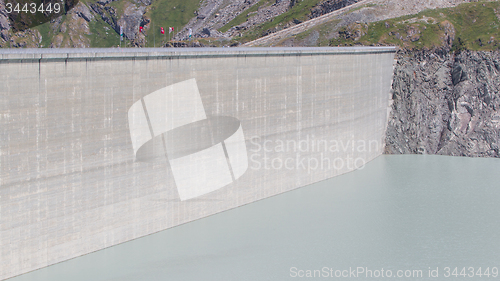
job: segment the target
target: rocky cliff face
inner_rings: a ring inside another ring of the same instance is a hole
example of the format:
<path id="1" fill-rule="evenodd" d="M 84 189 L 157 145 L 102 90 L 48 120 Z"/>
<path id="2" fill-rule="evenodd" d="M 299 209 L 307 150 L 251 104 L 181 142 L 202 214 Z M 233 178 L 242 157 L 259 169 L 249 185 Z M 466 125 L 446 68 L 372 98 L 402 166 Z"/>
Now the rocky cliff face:
<path id="1" fill-rule="evenodd" d="M 386 154 L 436 154 L 458 156 L 483 157 L 500 157 L 500 52 L 477 52 L 465 51 L 457 54 L 439 51 L 400 51 L 397 56 L 393 86 L 393 102 L 386 135 Z"/>

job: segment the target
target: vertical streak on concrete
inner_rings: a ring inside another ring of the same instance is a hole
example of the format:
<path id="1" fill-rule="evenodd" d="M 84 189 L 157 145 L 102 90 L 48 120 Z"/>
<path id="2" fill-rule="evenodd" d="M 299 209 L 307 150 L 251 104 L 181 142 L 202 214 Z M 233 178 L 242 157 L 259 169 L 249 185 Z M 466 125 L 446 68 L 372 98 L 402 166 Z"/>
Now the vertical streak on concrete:
<path id="1" fill-rule="evenodd" d="M 239 110 L 238 96 L 239 94 L 239 74 L 237 69 L 236 72 L 236 87 L 235 98 L 235 102 L 236 112 L 240 111 Z"/>
<path id="2" fill-rule="evenodd" d="M 298 107 L 297 114 L 297 120 L 302 120 L 302 105 L 303 107 L 302 98 L 302 79 L 301 81 L 302 73 L 302 66 L 299 65 L 297 68 L 296 77 L 296 102 Z M 300 136 L 301 134 L 301 130 L 303 125 L 302 122 L 297 122 L 297 131 Z"/>
<path id="3" fill-rule="evenodd" d="M 220 113 L 219 94 L 219 78 L 217 75 L 215 82 L 215 99 L 216 111 L 215 109 L 216 115 L 217 115 L 221 114 Z"/>

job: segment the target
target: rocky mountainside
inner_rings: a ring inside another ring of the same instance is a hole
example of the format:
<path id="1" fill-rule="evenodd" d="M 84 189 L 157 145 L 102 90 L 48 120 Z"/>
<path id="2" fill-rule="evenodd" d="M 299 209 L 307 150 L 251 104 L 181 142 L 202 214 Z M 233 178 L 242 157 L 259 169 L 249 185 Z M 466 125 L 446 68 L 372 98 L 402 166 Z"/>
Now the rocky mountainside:
<path id="1" fill-rule="evenodd" d="M 408 0 L 404 1 L 394 0 L 148 0 L 82 0 L 65 15 L 42 25 L 20 32 L 14 32 L 11 27 L 5 9 L 4 0 L 0 0 L 0 47 L 144 47 L 184 45 L 175 42 L 183 41 L 202 46 L 235 46 L 247 43 L 251 46 L 324 46 L 361 44 L 366 45 L 374 44 L 405 45 L 398 41 L 405 41 L 403 37 L 411 33 L 411 43 L 422 44 L 418 40 L 422 35 L 436 30 L 447 17 L 449 11 L 445 11 L 442 16 L 420 16 L 414 21 L 397 17 L 411 15 L 429 9 L 452 7 L 476 0 Z M 381 21 L 387 21 L 386 28 L 390 36 L 379 36 L 383 30 Z M 174 27 L 174 33 L 168 35 L 168 27 Z M 119 30 L 123 29 L 123 41 L 120 40 Z M 165 31 L 165 35 L 160 32 L 161 26 Z M 258 43 L 249 43 L 258 38 Z"/>
<path id="2" fill-rule="evenodd" d="M 82 0 L 66 14 L 41 25 L 22 31 L 14 31 L 5 8 L 4 0 L 0 0 L 0 46 L 5 48 L 28 47 L 143 47 L 184 45 L 168 41 L 190 40 L 189 33 L 195 39 L 203 39 L 196 45 L 214 45 L 218 46 L 233 44 L 232 39 L 246 37 L 245 42 L 297 24 L 362 0 L 193 0 Z M 174 33 L 168 34 L 169 27 L 174 27 Z M 120 39 L 120 30 L 123 30 L 123 40 Z M 160 32 L 162 26 L 166 33 Z"/>
<path id="3" fill-rule="evenodd" d="M 388 125 L 386 140 L 386 154 L 435 154 L 459 156 L 486 157 L 500 157 L 500 52 L 496 51 L 490 52 L 463 51 L 456 54 L 447 50 L 436 50 L 434 51 L 400 51 L 397 55 L 397 64 L 395 68 L 393 86 L 393 103 Z"/>
<path id="4" fill-rule="evenodd" d="M 119 45 L 120 41 L 119 39 L 120 25 L 123 29 L 124 38 L 128 40 L 128 45 L 138 45 L 141 39 L 139 35 L 139 25 L 146 20 L 144 17 L 147 5 L 152 3 L 138 1 L 134 2 L 125 1 L 118 3 L 111 0 L 99 0 L 96 2 L 87 2 L 81 1 L 72 9 L 67 14 L 54 19 L 44 24 L 22 31 L 15 32 L 11 27 L 4 9 L 0 9 L 0 23 L 5 23 L 0 25 L 0 47 L 49 47 L 53 48 L 66 47 L 109 47 Z"/>
<path id="5" fill-rule="evenodd" d="M 398 27 L 403 29 L 412 25 L 421 24 L 422 29 L 424 24 L 438 24 L 438 22 L 432 22 L 421 20 L 421 14 L 431 13 L 438 10 L 443 14 L 438 16 L 445 18 L 456 9 L 445 9 L 468 3 L 477 3 L 479 0 L 436 0 L 432 1 L 422 0 L 363 0 L 354 5 L 308 21 L 274 33 L 250 42 L 245 43 L 246 46 L 311 46 L 364 45 L 378 44 L 395 45 L 401 45 L 402 33 L 390 35 L 392 40 L 384 42 L 385 29 Z M 392 26 L 386 26 L 385 21 L 392 22 Z M 417 21 L 406 21 L 413 16 Z M 490 1 L 480 1 L 486 3 Z"/>
<path id="6" fill-rule="evenodd" d="M 175 38 L 181 40 L 187 38 L 189 29 L 191 29 L 195 37 L 208 38 L 222 38 L 235 39 L 240 42 L 241 37 L 245 37 L 245 41 L 258 38 L 277 31 L 299 24 L 304 21 L 312 19 L 353 4 L 363 0 L 248 0 L 236 0 L 229 2 L 217 0 L 206 0 L 198 11 L 198 16 L 192 19 Z"/>

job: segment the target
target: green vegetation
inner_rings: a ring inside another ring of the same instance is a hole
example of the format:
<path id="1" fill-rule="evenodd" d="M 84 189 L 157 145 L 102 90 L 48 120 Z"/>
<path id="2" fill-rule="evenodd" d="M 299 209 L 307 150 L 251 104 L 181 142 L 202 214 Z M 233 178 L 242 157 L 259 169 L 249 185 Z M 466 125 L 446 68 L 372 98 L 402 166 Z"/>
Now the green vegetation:
<path id="1" fill-rule="evenodd" d="M 169 39 L 168 35 L 168 27 L 174 27 L 176 32 L 189 22 L 189 20 L 195 16 L 195 11 L 199 8 L 200 0 L 166 0 L 161 1 L 153 1 L 152 5 L 147 8 L 145 15 L 150 21 L 149 25 L 145 28 L 144 33 L 146 37 L 146 47 L 161 46 Z M 64 15 L 61 21 L 67 27 L 65 32 L 61 32 L 60 30 L 54 31 L 51 23 L 48 22 L 33 28 L 39 31 L 42 37 L 41 47 L 48 47 L 53 43 L 58 42 L 67 45 L 75 34 L 81 34 L 88 39 L 91 47 L 111 47 L 120 45 L 120 37 L 118 33 L 97 14 L 93 20 L 88 23 L 90 33 L 88 34 L 82 30 L 76 30 L 73 28 L 71 37 L 69 33 L 70 25 L 70 20 Z M 116 10 L 116 15 L 123 15 L 126 9 L 138 7 L 132 0 L 112 1 L 109 5 Z M 121 47 L 131 47 L 132 43 L 125 38 L 121 43 Z M 80 0 L 90 8 L 90 4 L 97 0 Z M 161 27 L 165 29 L 165 34 L 161 34 Z"/>
<path id="2" fill-rule="evenodd" d="M 53 42 L 56 35 L 59 35 L 59 38 L 63 38 L 63 40 L 69 38 L 68 31 L 64 33 L 60 32 L 56 34 L 52 29 L 50 22 L 46 22 L 46 23 L 40 25 L 33 28 L 31 29 L 36 30 L 40 33 L 42 37 L 42 41 L 39 46 L 46 48 L 50 46 Z M 62 15 L 61 18 L 61 22 L 65 21 L 67 17 L 67 15 Z"/>
<path id="3" fill-rule="evenodd" d="M 43 47 L 49 47 L 52 42 L 51 39 L 51 29 L 50 24 L 51 23 L 47 22 L 34 28 L 32 29 L 38 30 L 40 33 L 42 37 L 42 41 L 40 45 Z"/>
<path id="4" fill-rule="evenodd" d="M 467 50 L 500 50 L 500 1 L 493 2 L 479 2 L 465 3 L 453 8 L 426 10 L 414 15 L 405 16 L 372 23 L 357 23 L 339 28 L 337 26 L 340 20 L 334 20 L 315 27 L 290 38 L 283 39 L 281 43 L 290 40 L 312 46 L 394 45 L 409 49 L 435 48 L 445 46 L 454 51 Z M 144 32 L 147 47 L 162 46 L 169 38 L 168 27 L 174 27 L 177 32 L 193 18 L 201 0 L 156 0 L 147 8 L 145 18 L 151 20 Z M 241 34 L 230 39 L 213 38 L 199 39 L 199 43 L 212 46 L 232 45 L 251 41 L 270 33 L 286 28 L 291 22 L 308 20 L 312 9 L 324 0 L 297 0 L 292 8 L 280 15 L 248 30 L 241 31 Z M 71 39 L 86 31 L 78 29 L 77 25 L 64 15 L 61 23 L 66 25 L 65 32 L 53 31 L 53 24 L 46 23 L 34 28 L 42 35 L 41 47 L 48 47 L 53 43 L 65 45 L 72 44 Z M 119 34 L 99 16 L 89 23 L 90 33 L 84 35 L 90 43 L 90 47 L 110 47 L 120 45 Z M 273 4 L 276 0 L 260 0 L 218 30 L 224 32 L 243 23 L 261 8 Z M 123 15 L 125 10 L 137 6 L 132 0 L 121 0 L 110 3 L 118 15 Z M 376 5 L 367 4 L 351 9 L 348 13 Z M 28 41 L 28 45 L 39 43 L 28 39 L 17 38 L 15 42 Z M 121 41 L 121 47 L 133 46 L 129 40 Z M 96 0 L 80 0 L 88 5 Z M 164 28 L 166 34 L 161 34 L 160 27 Z"/>
<path id="5" fill-rule="evenodd" d="M 313 32 L 317 30 L 320 27 L 315 27 L 311 29 L 310 29 L 295 36 L 295 39 L 298 40 L 303 40 L 310 36 Z"/>
<path id="6" fill-rule="evenodd" d="M 108 24 L 103 21 L 101 17 L 96 16 L 94 20 L 89 23 L 90 34 L 84 34 L 85 37 L 89 39 L 90 47 L 112 47 L 120 44 L 119 38 L 119 34 L 111 28 Z M 61 43 L 68 42 L 72 39 L 69 34 L 71 27 L 67 25 L 66 32 L 54 32 L 51 24 L 47 22 L 32 29 L 38 30 L 42 36 L 42 40 L 40 47 L 46 48 L 56 41 Z M 68 16 L 64 15 L 61 20 L 62 24 L 69 25 L 69 21 L 66 20 Z M 122 42 L 122 46 L 127 46 L 127 41 Z M 75 30 L 71 31 L 75 33 Z"/>
<path id="7" fill-rule="evenodd" d="M 352 25 L 341 29 L 339 38 L 330 40 L 330 46 L 342 45 L 396 45 L 403 48 L 416 49 L 441 47 L 452 43 L 452 50 L 456 51 L 465 49 L 474 50 L 491 50 L 500 49 L 500 2 L 475 2 L 473 3 L 465 3 L 453 8 L 426 10 L 420 13 L 368 24 L 366 28 Z M 358 37 L 354 36 L 345 36 L 357 33 L 362 35 Z M 451 42 L 446 42 L 447 38 L 455 39 Z"/>
<path id="8" fill-rule="evenodd" d="M 326 24 L 322 24 L 310 29 L 295 36 L 294 39 L 300 41 L 308 40 L 308 39 L 313 33 L 317 32 L 318 36 L 318 39 L 314 45 L 319 46 L 328 46 L 330 40 L 328 39 L 329 35 L 331 32 L 331 27 L 336 25 L 341 21 L 338 19 L 331 21 Z M 312 46 L 309 41 L 307 45 L 308 46 Z"/>
<path id="9" fill-rule="evenodd" d="M 349 14 L 362 9 L 364 8 L 377 6 L 377 5 L 373 3 L 369 3 L 369 4 L 362 5 L 355 8 L 350 9 L 346 14 Z"/>
<path id="10" fill-rule="evenodd" d="M 114 30 L 98 16 L 96 16 L 94 21 L 89 22 L 90 35 L 86 35 L 90 40 L 90 47 L 111 47 L 116 46 L 120 44 L 120 37 L 118 33 Z M 126 45 L 126 41 L 123 41 L 121 45 L 124 46 Z"/>
<path id="11" fill-rule="evenodd" d="M 152 5 L 149 6 L 145 16 L 151 19 L 148 30 L 146 31 L 147 47 L 161 46 L 162 42 L 166 42 L 168 39 L 168 27 L 174 27 L 176 32 L 189 22 L 189 20 L 195 16 L 194 12 L 199 8 L 200 2 L 199 0 L 169 0 L 167 1 L 153 1 Z M 164 28 L 166 34 L 161 34 L 160 26 Z"/>
<path id="12" fill-rule="evenodd" d="M 109 2 L 109 6 L 115 8 L 118 15 L 124 15 L 125 5 L 130 3 L 126 1 L 121 0 L 123 1 L 114 1 L 110 3 Z"/>

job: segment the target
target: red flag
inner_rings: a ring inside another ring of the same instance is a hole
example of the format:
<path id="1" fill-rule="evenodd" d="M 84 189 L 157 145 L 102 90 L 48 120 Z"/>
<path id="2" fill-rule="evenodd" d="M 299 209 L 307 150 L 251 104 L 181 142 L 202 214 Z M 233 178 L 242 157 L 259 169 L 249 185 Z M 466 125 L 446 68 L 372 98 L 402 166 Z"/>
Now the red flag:
<path id="1" fill-rule="evenodd" d="M 173 32 L 174 31 L 174 27 L 169 27 L 169 33 Z"/>
<path id="2" fill-rule="evenodd" d="M 141 32 L 143 31 L 143 27 L 141 25 L 139 28 L 140 33 Z"/>
<path id="3" fill-rule="evenodd" d="M 162 26 L 161 28 L 161 34 L 164 34 L 165 32 Z"/>

